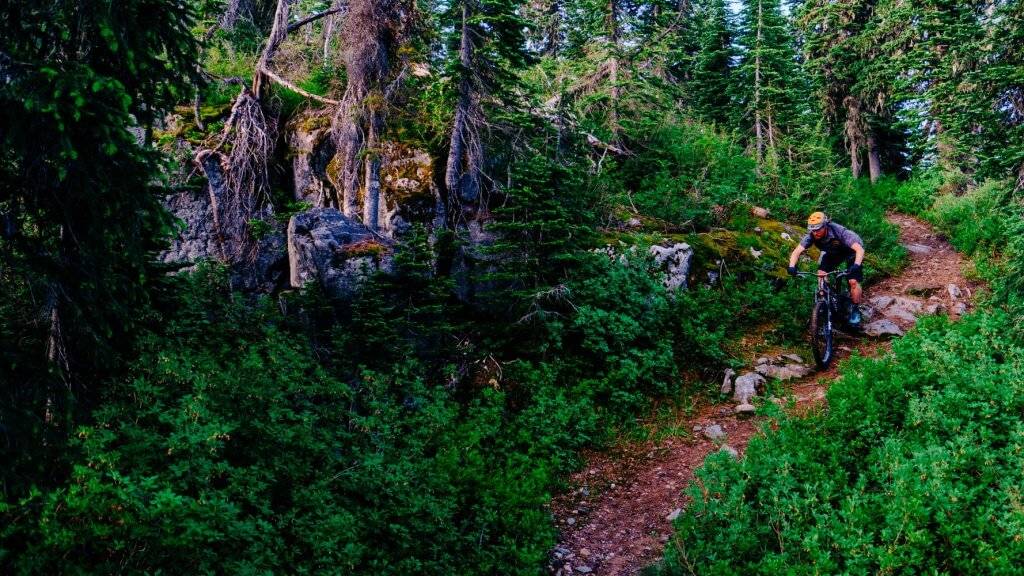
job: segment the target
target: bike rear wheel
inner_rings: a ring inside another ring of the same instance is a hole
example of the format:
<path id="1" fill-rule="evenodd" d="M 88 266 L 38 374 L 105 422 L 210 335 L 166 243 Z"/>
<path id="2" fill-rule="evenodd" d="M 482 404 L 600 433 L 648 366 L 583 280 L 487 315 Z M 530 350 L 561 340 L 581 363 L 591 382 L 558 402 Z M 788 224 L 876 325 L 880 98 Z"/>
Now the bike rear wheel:
<path id="1" fill-rule="evenodd" d="M 827 369 L 833 357 L 833 335 L 829 319 L 828 306 L 826 302 L 817 302 L 813 308 L 809 328 L 811 348 L 816 363 L 819 369 Z"/>

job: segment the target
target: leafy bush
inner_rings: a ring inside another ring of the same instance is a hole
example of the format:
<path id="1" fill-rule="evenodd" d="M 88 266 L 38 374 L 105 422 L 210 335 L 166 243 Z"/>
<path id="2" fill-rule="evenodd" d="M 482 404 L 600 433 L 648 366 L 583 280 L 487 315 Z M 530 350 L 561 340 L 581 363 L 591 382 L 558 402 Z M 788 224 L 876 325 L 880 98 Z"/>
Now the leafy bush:
<path id="1" fill-rule="evenodd" d="M 949 194 L 939 196 L 928 213 L 929 218 L 936 222 L 942 229 L 948 231 L 950 240 L 958 250 L 971 254 L 999 249 L 1004 246 L 1008 238 L 1006 222 L 1014 216 L 1021 213 L 1019 203 L 1016 208 L 1017 214 L 1013 214 L 1014 204 L 1012 196 L 1012 189 L 1008 184 L 998 181 L 988 181 L 960 196 Z"/>
<path id="2" fill-rule="evenodd" d="M 562 398 L 541 394 L 536 405 L 519 417 L 506 411 L 504 393 L 486 388 L 462 404 L 446 388 L 427 384 L 418 376 L 423 370 L 412 357 L 384 371 L 365 371 L 345 381 L 321 367 L 302 333 L 290 333 L 272 305 L 249 306 L 223 296 L 221 275 L 198 274 L 185 294 L 185 305 L 162 333 L 147 340 L 131 379 L 117 383 L 95 415 L 95 423 L 79 428 L 73 472 L 65 489 L 34 493 L 23 501 L 0 509 L 5 526 L 0 533 L 4 562 L 15 573 L 100 573 L 117 572 L 410 574 L 493 573 L 535 573 L 554 536 L 545 508 L 554 465 L 547 442 L 571 445 L 559 431 L 572 429 L 573 409 L 552 409 Z"/>
<path id="3" fill-rule="evenodd" d="M 621 166 L 622 175 L 634 190 L 632 202 L 641 213 L 661 219 L 678 226 L 688 223 L 696 228 L 704 228 L 714 223 L 711 209 L 713 205 L 727 205 L 748 200 L 754 178 L 754 164 L 734 139 L 700 123 L 676 121 L 664 123 L 643 141 L 644 154 L 628 158 Z"/>

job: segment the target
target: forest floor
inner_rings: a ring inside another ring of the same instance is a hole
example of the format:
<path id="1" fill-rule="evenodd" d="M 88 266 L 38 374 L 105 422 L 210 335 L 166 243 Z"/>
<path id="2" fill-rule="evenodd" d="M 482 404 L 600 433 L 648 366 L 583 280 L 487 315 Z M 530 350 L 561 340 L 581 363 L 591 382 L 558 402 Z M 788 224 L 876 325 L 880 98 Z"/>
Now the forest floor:
<path id="1" fill-rule="evenodd" d="M 601 576 L 632 576 L 659 560 L 672 531 L 672 521 L 688 503 L 684 491 L 709 453 L 725 449 L 741 457 L 751 438 L 760 433 L 764 419 L 736 416 L 733 402 L 700 406 L 679 418 L 672 428 L 678 432 L 660 440 L 625 441 L 608 450 L 584 453 L 585 466 L 569 479 L 570 489 L 555 498 L 550 506 L 560 532 L 560 541 L 552 553 L 548 569 L 555 575 L 590 574 Z M 900 273 L 865 289 L 865 321 L 886 318 L 903 330 L 911 328 L 918 314 L 945 313 L 954 319 L 967 310 L 980 283 L 964 278 L 965 259 L 924 222 L 902 214 L 889 214 L 889 219 L 900 228 L 900 241 L 909 251 L 909 265 Z M 784 383 L 791 411 L 800 414 L 824 408 L 827 387 L 840 375 L 834 361 L 830 369 Z M 889 351 L 889 341 L 877 338 L 859 337 L 838 340 L 838 359 L 854 354 L 876 356 Z"/>

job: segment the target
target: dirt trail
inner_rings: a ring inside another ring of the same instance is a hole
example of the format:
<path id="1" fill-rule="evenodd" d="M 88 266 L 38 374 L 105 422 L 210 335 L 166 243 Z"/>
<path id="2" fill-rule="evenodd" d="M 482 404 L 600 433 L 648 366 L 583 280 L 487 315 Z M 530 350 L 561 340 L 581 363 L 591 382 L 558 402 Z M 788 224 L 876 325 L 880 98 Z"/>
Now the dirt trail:
<path id="1" fill-rule="evenodd" d="M 677 426 L 693 435 L 669 438 L 657 444 L 653 441 L 622 444 L 609 451 L 585 453 L 586 466 L 570 478 L 570 490 L 554 499 L 551 508 L 562 537 L 551 555 L 550 572 L 557 575 L 590 574 L 601 576 L 631 576 L 658 560 L 672 530 L 671 521 L 687 503 L 682 492 L 709 453 L 722 449 L 742 454 L 751 437 L 758 433 L 758 419 L 739 418 L 731 403 L 703 407 Z M 889 219 L 900 228 L 900 240 L 910 253 L 910 265 L 901 273 L 866 289 L 865 321 L 887 320 L 901 331 L 911 327 L 919 314 L 946 313 L 955 318 L 966 311 L 978 285 L 963 278 L 964 258 L 925 223 L 903 214 L 889 214 Z M 808 411 L 823 404 L 826 388 L 838 375 L 835 367 L 786 384 L 798 411 Z M 838 357 L 847 356 L 854 350 L 866 357 L 884 353 L 889 347 L 886 341 L 874 338 L 840 339 Z M 711 440 L 719 431 L 719 426 L 725 437 Z"/>

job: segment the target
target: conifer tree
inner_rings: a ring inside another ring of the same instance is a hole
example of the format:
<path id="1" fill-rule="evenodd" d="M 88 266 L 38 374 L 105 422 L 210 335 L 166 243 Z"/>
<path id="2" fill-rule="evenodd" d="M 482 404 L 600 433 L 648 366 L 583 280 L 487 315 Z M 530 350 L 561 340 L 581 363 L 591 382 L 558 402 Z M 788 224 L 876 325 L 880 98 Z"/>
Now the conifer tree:
<path id="1" fill-rule="evenodd" d="M 740 35 L 738 41 L 741 57 L 733 87 L 733 93 L 741 115 L 737 124 L 748 128 L 758 166 L 763 166 L 767 153 L 778 154 L 783 144 L 782 140 L 799 120 L 801 113 L 798 103 L 803 88 L 797 66 L 792 34 L 781 9 L 779 0 L 749 0 L 742 6 Z"/>
<path id="2" fill-rule="evenodd" d="M 514 70 L 521 68 L 526 59 L 522 19 L 517 15 L 518 3 L 514 0 L 454 0 L 445 12 L 444 22 L 452 31 L 448 37 L 449 59 L 446 72 L 447 80 L 454 91 L 454 112 L 450 132 L 450 144 L 446 163 L 444 179 L 448 193 L 448 204 L 460 207 L 449 215 L 456 222 L 474 211 L 481 199 L 486 164 L 485 147 L 487 126 L 495 120 L 488 117 L 490 107 L 499 108 L 507 99 L 515 84 Z"/>
<path id="3" fill-rule="evenodd" d="M 735 117 L 731 108 L 730 89 L 734 72 L 733 59 L 736 53 L 732 43 L 734 35 L 729 11 L 724 0 L 701 0 L 694 5 L 690 24 L 700 26 L 696 32 L 697 50 L 692 59 L 692 67 L 686 81 L 686 93 L 693 109 L 699 116 L 725 127 L 730 127 L 730 123 Z"/>
<path id="4" fill-rule="evenodd" d="M 161 277 L 148 265 L 170 223 L 159 203 L 158 157 L 145 143 L 160 112 L 183 98 L 197 51 L 189 29 L 193 12 L 182 0 L 128 0 L 95 4 L 64 0 L 53 2 L 7 2 L 0 9 L 0 148 L 0 292 L 6 296 L 0 307 L 0 370 L 4 396 L 0 400 L 0 425 L 7 431 L 4 446 L 20 459 L 48 446 L 56 446 L 76 413 L 99 395 L 101 377 L 117 369 L 123 356 L 133 350 L 133 337 L 146 317 L 153 283 Z M 38 444 L 41 435 L 56 431 L 57 435 Z"/>

